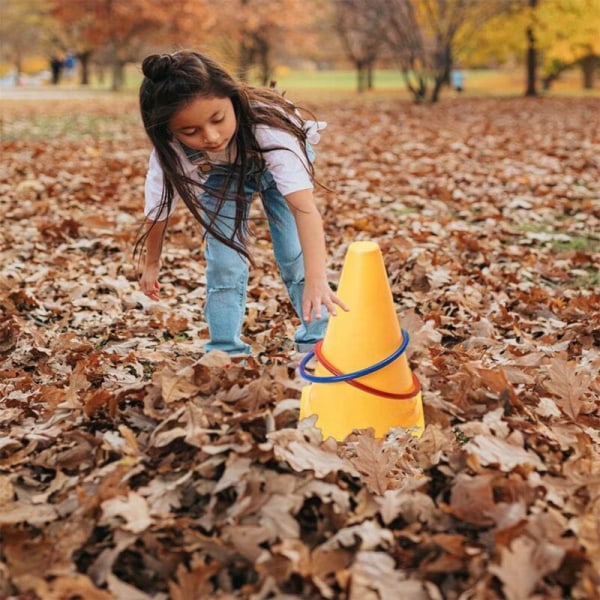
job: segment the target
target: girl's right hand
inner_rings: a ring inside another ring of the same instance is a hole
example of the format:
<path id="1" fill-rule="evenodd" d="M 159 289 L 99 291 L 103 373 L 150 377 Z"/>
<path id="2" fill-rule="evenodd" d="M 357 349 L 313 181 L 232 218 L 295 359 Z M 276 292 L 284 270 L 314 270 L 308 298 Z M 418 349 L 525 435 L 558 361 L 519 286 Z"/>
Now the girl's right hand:
<path id="1" fill-rule="evenodd" d="M 160 285 L 158 281 L 159 264 L 146 264 L 140 279 L 140 285 L 144 294 L 153 300 L 158 301 L 159 299 L 159 293 Z"/>

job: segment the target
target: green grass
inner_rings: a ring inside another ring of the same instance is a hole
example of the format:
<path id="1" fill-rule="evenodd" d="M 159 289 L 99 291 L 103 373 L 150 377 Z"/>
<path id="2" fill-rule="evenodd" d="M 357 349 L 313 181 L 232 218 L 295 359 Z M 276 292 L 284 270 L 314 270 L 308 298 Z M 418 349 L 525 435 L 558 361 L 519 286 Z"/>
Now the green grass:
<path id="1" fill-rule="evenodd" d="M 598 246 L 598 241 L 586 236 L 569 236 L 572 238 L 568 241 L 564 240 L 554 240 L 552 243 L 552 247 L 560 251 L 569 251 L 573 250 L 575 251 L 590 252 L 594 251 Z"/>
<path id="2" fill-rule="evenodd" d="M 100 139 L 127 139 L 130 135 L 131 126 L 142 127 L 138 112 L 128 111 L 116 118 L 112 115 L 79 114 L 35 115 L 22 119 L 0 120 L 0 140 L 4 141 L 22 139 L 37 139 L 58 138 L 68 140 L 79 140 L 87 138 L 91 140 Z"/>
<path id="3" fill-rule="evenodd" d="M 600 270 L 596 268 L 590 268 L 584 268 L 579 270 L 584 273 L 585 271 L 586 275 L 581 274 L 572 281 L 572 283 L 575 287 L 586 288 L 593 288 L 600 287 Z"/>
<path id="4" fill-rule="evenodd" d="M 554 249 L 560 251 L 570 251 L 572 250 L 586 252 L 595 252 L 598 247 L 598 241 L 596 238 L 584 235 L 577 235 L 565 233 L 557 230 L 552 224 L 544 223 L 525 223 L 516 227 L 516 231 L 527 234 L 532 233 L 547 234 L 548 238 L 537 242 L 545 246 L 549 245 Z M 562 219 L 558 218 L 557 223 Z M 569 237 L 568 241 L 564 236 Z"/>
<path id="5" fill-rule="evenodd" d="M 357 78 L 356 71 L 350 68 L 333 70 L 296 70 L 283 66 L 276 69 L 273 77 L 279 89 L 301 97 L 307 94 L 319 98 L 334 98 L 352 95 L 357 97 Z M 464 69 L 465 92 L 461 96 L 470 97 L 488 96 L 493 97 L 522 96 L 525 88 L 525 73 L 523 66 L 512 69 Z M 363 97 L 392 94 L 396 97 L 411 99 L 402 74 L 399 70 L 389 69 L 377 69 L 374 74 L 374 89 L 364 94 Z M 548 95 L 593 96 L 600 96 L 600 84 L 593 90 L 581 90 L 581 75 L 577 68 L 564 73 L 554 85 Z M 138 89 L 142 78 L 139 65 L 132 63 L 125 68 L 125 92 L 135 93 Z M 111 81 L 109 73 L 102 83 L 93 78 L 87 90 L 92 91 L 110 91 Z M 457 93 L 445 86 L 442 90 L 442 98 L 458 97 Z M 79 86 L 71 82 L 60 84 L 57 88 L 84 90 Z M 250 83 L 259 84 L 258 80 L 254 78 Z M 547 93 L 542 90 L 540 85 L 539 93 Z"/>
<path id="6" fill-rule="evenodd" d="M 278 88 L 282 90 L 307 91 L 355 92 L 357 88 L 357 75 L 355 70 L 351 69 L 321 70 L 292 70 L 286 67 L 281 67 L 276 70 L 272 79 L 276 81 Z M 494 93 L 522 93 L 524 74 L 520 69 L 516 71 L 490 70 L 465 70 L 465 83 L 466 93 L 487 91 Z M 406 84 L 402 74 L 399 70 L 379 69 L 374 72 L 374 91 L 393 91 L 406 93 Z M 130 89 L 137 89 L 141 80 L 139 69 L 136 65 L 130 65 L 126 71 L 126 87 Z M 259 84 L 258 79 L 254 78 L 250 83 Z M 109 86 L 107 81 L 103 87 Z"/>
<path id="7" fill-rule="evenodd" d="M 354 70 L 316 71 L 289 71 L 283 69 L 274 76 L 279 88 L 299 89 L 342 90 L 355 91 L 357 87 L 357 76 Z M 374 83 L 375 89 L 392 90 L 405 90 L 405 84 L 400 71 L 377 70 L 374 75 Z"/>
<path id="8" fill-rule="evenodd" d="M 593 254 L 597 252 L 600 247 L 600 243 L 597 237 L 584 235 L 565 234 L 555 229 L 549 223 L 538 223 L 534 224 L 522 224 L 515 230 L 525 233 L 539 233 L 548 235 L 547 239 L 534 241 L 539 246 L 550 251 L 555 251 L 559 253 L 578 252 Z M 600 270 L 593 264 L 579 266 L 574 270 L 569 278 L 561 283 L 561 287 L 595 288 L 600 286 Z"/>
<path id="9" fill-rule="evenodd" d="M 272 79 L 276 82 L 277 88 L 282 91 L 329 93 L 333 94 L 356 93 L 357 87 L 357 79 L 356 72 L 350 69 L 336 70 L 293 70 L 284 67 L 277 69 Z M 374 76 L 375 91 L 392 91 L 398 93 L 407 94 L 405 83 L 399 71 L 383 70 L 377 70 Z M 138 90 L 141 79 L 138 66 L 132 65 L 126 71 L 126 82 L 125 86 L 127 90 Z M 92 87 L 99 89 L 107 89 L 110 84 L 106 81 L 102 87 L 93 82 Z M 255 77 L 249 82 L 255 85 L 260 85 L 260 81 Z"/>

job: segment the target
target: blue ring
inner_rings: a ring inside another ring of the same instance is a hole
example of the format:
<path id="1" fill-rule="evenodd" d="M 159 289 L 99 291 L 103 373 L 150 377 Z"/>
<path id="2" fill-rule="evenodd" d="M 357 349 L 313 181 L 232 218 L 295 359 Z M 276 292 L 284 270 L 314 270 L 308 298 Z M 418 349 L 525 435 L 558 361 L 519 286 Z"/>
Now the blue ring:
<path id="1" fill-rule="evenodd" d="M 400 329 L 403 336 L 402 344 L 391 355 L 372 366 L 346 374 L 326 376 L 317 376 L 307 373 L 306 366 L 316 353 L 312 349 L 301 361 L 299 367 L 299 372 L 302 377 L 307 380 L 314 383 L 330 383 L 341 382 L 360 378 L 377 371 L 388 365 L 404 353 L 409 342 L 409 333 L 404 329 Z"/>

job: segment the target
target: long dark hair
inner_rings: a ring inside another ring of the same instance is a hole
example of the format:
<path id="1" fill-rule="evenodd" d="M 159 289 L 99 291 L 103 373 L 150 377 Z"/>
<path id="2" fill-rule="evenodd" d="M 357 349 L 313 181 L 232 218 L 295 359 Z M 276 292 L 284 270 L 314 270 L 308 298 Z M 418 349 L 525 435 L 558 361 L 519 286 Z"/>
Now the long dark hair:
<path id="1" fill-rule="evenodd" d="M 164 174 L 164 182 L 159 213 L 170 211 L 175 194 L 179 195 L 194 217 L 204 227 L 204 236 L 208 232 L 252 261 L 247 245 L 247 201 L 244 191 L 244 181 L 251 172 L 262 172 L 266 166 L 262 154 L 278 148 L 260 148 L 254 134 L 254 126 L 262 124 L 287 131 L 298 139 L 312 178 L 313 168 L 306 151 L 306 133 L 298 116 L 297 108 L 275 90 L 250 86 L 235 79 L 213 60 L 197 52 L 179 51 L 172 54 L 150 55 L 142 63 L 143 80 L 139 92 L 140 109 L 145 130 L 153 145 Z M 180 159 L 173 146 L 174 138 L 168 124 L 174 115 L 197 97 L 229 98 L 232 102 L 237 122 L 234 164 L 237 174 L 235 197 L 236 213 L 231 237 L 225 236 L 215 224 L 219 209 L 226 198 L 230 199 L 232 178 L 236 176 L 232 173 L 218 197 L 217 207 L 213 213 L 202 214 L 196 198 L 204 186 L 184 175 Z M 144 243 L 152 225 L 138 239 L 135 246 L 136 253 Z"/>

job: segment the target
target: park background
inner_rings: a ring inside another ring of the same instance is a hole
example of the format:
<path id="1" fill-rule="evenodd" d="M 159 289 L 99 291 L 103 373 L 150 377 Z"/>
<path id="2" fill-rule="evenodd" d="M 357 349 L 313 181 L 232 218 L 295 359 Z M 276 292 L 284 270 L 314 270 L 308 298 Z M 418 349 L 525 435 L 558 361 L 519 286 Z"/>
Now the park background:
<path id="1" fill-rule="evenodd" d="M 597 80 L 600 7 L 597 0 L 387 0 L 314 1 L 0 0 L 0 145 L 0 597 L 21 600 L 164 600 L 293 598 L 367 599 L 600 599 L 600 103 Z M 213 54 L 252 83 L 271 82 L 329 124 L 317 148 L 318 201 L 326 227 L 331 285 L 337 284 L 347 248 L 354 240 L 375 240 L 381 249 L 400 323 L 411 334 L 407 357 L 422 386 L 426 428 L 420 440 L 397 428 L 380 440 L 366 429 L 341 441 L 323 440 L 313 418 L 299 422 L 299 397 L 304 385 L 289 340 L 297 323 L 275 269 L 268 231 L 260 209 L 255 213 L 252 270 L 244 335 L 255 354 L 245 361 L 202 351 L 208 335 L 203 319 L 204 275 L 201 234 L 190 215 L 180 209 L 172 219 L 161 272 L 162 300 L 154 304 L 140 293 L 133 247 L 142 223 L 143 186 L 150 148 L 139 118 L 136 95 L 144 55 L 189 46 Z M 52 55 L 63 65 L 54 84 L 49 66 Z M 464 90 L 454 89 L 451 74 L 462 71 Z M 61 63 L 72 53 L 75 69 Z"/>
<path id="2" fill-rule="evenodd" d="M 220 0 L 181 0 L 174 6 L 161 0 L 82 0 L 78 1 L 26 0 L 2 0 L 0 31 L 0 76 L 4 85 L 37 85 L 48 81 L 118 90 L 139 84 L 139 64 L 147 53 L 181 47 L 204 48 L 243 78 L 267 85 L 273 81 L 288 86 L 328 88 L 348 87 L 347 69 L 355 72 L 355 86 L 360 92 L 377 87 L 397 89 L 405 87 L 416 100 L 438 100 L 444 86 L 452 85 L 452 72 L 469 69 L 467 89 L 505 93 L 515 93 L 515 73 L 520 66 L 525 78 L 519 84 L 527 95 L 554 88 L 593 90 L 599 67 L 600 43 L 600 8 L 598 0 L 368 0 Z M 573 71 L 579 72 L 580 86 L 573 86 Z"/>

